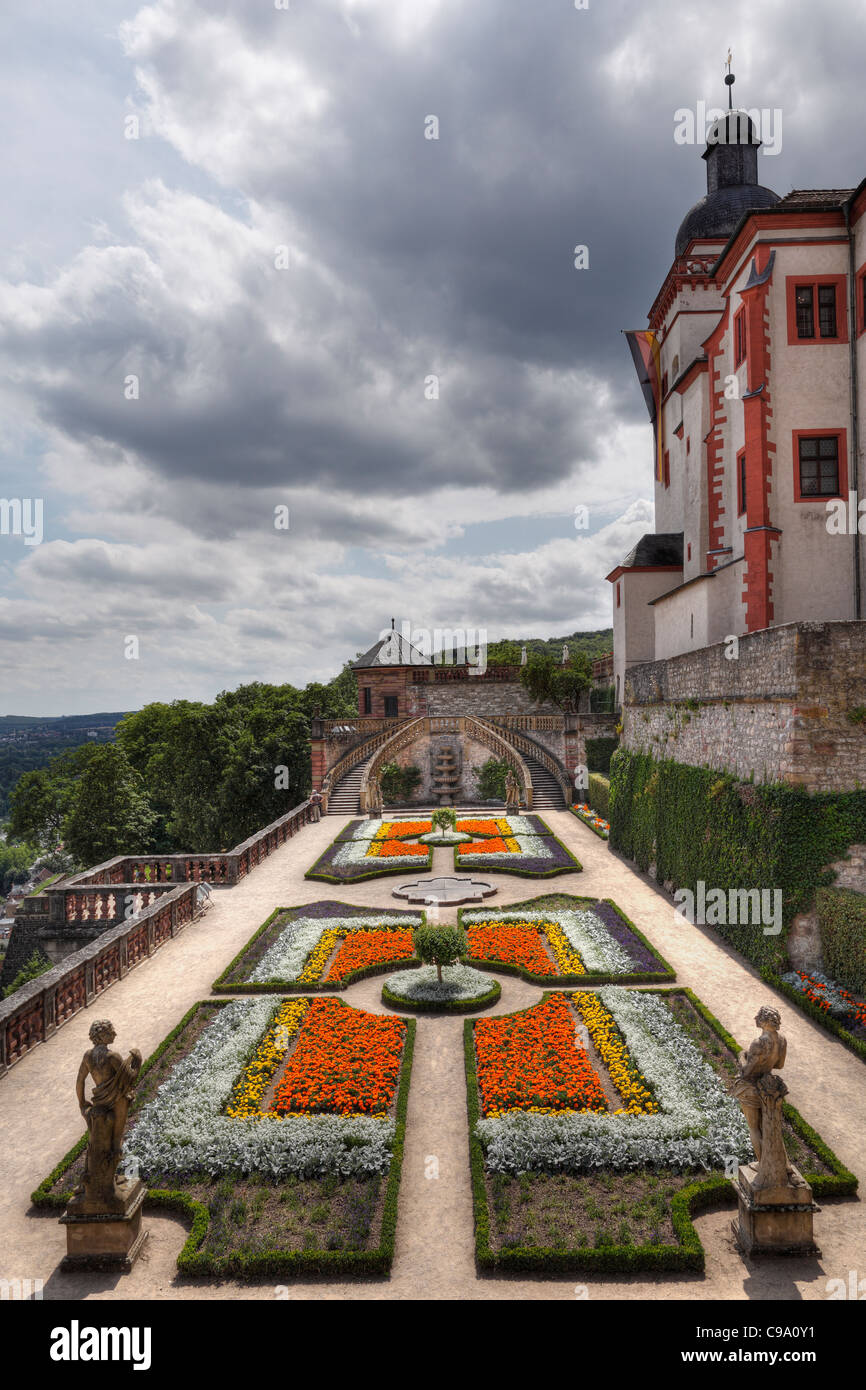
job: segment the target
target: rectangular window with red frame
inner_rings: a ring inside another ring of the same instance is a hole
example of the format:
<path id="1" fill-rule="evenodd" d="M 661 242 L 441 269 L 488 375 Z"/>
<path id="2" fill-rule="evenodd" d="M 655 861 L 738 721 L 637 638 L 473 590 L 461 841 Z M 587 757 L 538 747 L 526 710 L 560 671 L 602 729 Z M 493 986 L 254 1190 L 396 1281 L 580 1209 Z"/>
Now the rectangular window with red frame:
<path id="1" fill-rule="evenodd" d="M 617 582 L 616 587 L 616 605 L 618 609 L 621 605 L 621 587 L 620 582 Z"/>
<path id="2" fill-rule="evenodd" d="M 801 499 L 836 497 L 840 496 L 839 442 L 838 435 L 799 436 L 798 444 L 799 491 Z"/>
<path id="3" fill-rule="evenodd" d="M 738 515 L 743 515 L 746 511 L 746 450 L 742 449 L 737 455 L 737 493 Z"/>
<path id="4" fill-rule="evenodd" d="M 665 489 L 670 487 L 670 452 L 665 450 L 663 465 L 663 481 Z"/>
<path id="5" fill-rule="evenodd" d="M 747 352 L 746 341 L 746 313 L 744 305 L 735 313 L 734 324 L 734 365 L 738 368 L 746 359 Z"/>
<path id="6" fill-rule="evenodd" d="M 856 297 L 858 320 L 858 334 L 862 334 L 866 328 L 866 264 L 857 273 L 858 291 Z"/>
<path id="7" fill-rule="evenodd" d="M 845 293 L 846 278 L 843 274 L 813 277 L 787 277 L 788 329 L 788 344 L 819 343 L 841 343 L 847 341 L 847 327 Z"/>

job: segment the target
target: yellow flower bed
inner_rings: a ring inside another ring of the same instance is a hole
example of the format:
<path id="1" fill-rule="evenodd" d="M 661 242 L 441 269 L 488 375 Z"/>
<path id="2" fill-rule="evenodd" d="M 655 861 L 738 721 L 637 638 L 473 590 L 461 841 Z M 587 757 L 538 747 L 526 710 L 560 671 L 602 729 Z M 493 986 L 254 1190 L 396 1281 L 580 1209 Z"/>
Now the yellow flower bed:
<path id="1" fill-rule="evenodd" d="M 309 956 L 298 978 L 298 984 L 308 984 L 316 982 L 320 979 L 325 964 L 341 938 L 342 933 L 337 929 L 329 929 L 324 931 L 318 943 Z"/>
<path id="2" fill-rule="evenodd" d="M 659 1107 L 645 1078 L 638 1072 L 627 1047 L 613 1019 L 596 994 L 581 992 L 571 996 L 586 1026 L 594 1045 L 606 1067 L 613 1083 L 625 1103 L 624 1109 L 612 1113 L 644 1114 L 658 1113 Z"/>
<path id="3" fill-rule="evenodd" d="M 544 933 L 552 951 L 557 967 L 558 973 L 562 975 L 582 975 L 586 973 L 585 967 L 579 955 L 572 946 L 559 924 L 546 922 L 543 926 Z"/>
<path id="4" fill-rule="evenodd" d="M 302 999 L 284 1002 L 278 1010 L 255 1054 L 236 1084 L 226 1110 L 227 1115 L 233 1118 L 275 1118 L 261 1111 L 261 1100 L 285 1054 L 288 1043 L 298 1031 L 309 1004 L 308 1000 Z"/>

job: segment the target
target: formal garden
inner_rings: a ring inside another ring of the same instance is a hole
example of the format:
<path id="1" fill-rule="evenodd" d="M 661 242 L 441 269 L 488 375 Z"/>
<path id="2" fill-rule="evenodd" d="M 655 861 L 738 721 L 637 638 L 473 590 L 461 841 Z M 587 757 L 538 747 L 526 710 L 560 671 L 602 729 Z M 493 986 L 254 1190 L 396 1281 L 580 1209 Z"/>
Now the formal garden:
<path id="1" fill-rule="evenodd" d="M 401 1222 L 412 1222 L 418 1193 L 401 1198 L 415 1059 L 434 1046 L 454 1049 L 463 1066 L 434 1084 L 434 1106 L 462 1107 L 475 1268 L 490 1275 L 704 1275 L 709 1254 L 694 1222 L 704 1212 L 736 1206 L 737 1168 L 755 1162 L 754 1139 L 735 1088 L 741 1063 L 738 1043 L 674 969 L 641 916 L 603 893 L 608 851 L 588 818 L 561 813 L 562 834 L 591 864 L 591 880 L 574 853 L 538 815 L 462 815 L 449 811 L 424 817 L 348 820 L 311 866 L 294 870 L 296 887 L 316 878 L 341 883 L 344 895 L 275 907 L 221 965 L 208 998 L 200 998 L 144 1063 L 131 1103 L 121 1168 L 146 1184 L 146 1211 L 179 1214 L 187 1231 L 176 1265 L 180 1276 L 219 1279 L 391 1277 Z M 781 1122 L 786 1154 L 818 1202 L 854 1198 L 858 1180 L 795 1106 L 784 1103 Z M 804 976 L 782 983 L 856 1043 L 865 1023 L 854 996 L 836 981 Z M 82 1137 L 32 1194 L 36 1209 L 60 1213 L 83 1178 L 86 1148 Z M 396 872 L 432 885 L 416 906 L 395 906 L 391 882 L 352 892 L 353 884 Z M 434 884 L 463 887 L 470 867 L 488 881 L 492 898 L 451 907 L 431 891 Z M 514 893 L 513 874 L 527 878 L 578 872 L 567 890 Z M 851 904 L 835 898 L 825 906 L 841 939 L 849 928 Z M 590 880 L 596 894 L 573 891 Z"/>
<path id="2" fill-rule="evenodd" d="M 371 819 L 350 821 L 308 871 L 305 877 L 338 884 L 349 884 L 396 873 L 430 871 L 434 844 L 440 839 L 453 844 L 454 871 L 474 871 L 480 867 L 526 877 L 540 878 L 578 871 L 581 864 L 537 814 L 455 818 L 453 835 L 434 830 L 433 819 Z"/>

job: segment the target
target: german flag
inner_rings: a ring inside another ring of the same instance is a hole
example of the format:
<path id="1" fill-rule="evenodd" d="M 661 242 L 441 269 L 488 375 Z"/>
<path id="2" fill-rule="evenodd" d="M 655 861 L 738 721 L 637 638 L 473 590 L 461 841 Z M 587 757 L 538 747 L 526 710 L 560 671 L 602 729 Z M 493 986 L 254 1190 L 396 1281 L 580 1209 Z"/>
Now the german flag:
<path id="1" fill-rule="evenodd" d="M 632 354 L 635 367 L 644 396 L 654 431 L 656 462 L 656 480 L 663 481 L 663 435 L 662 424 L 660 346 L 656 334 L 650 330 L 624 331 Z"/>

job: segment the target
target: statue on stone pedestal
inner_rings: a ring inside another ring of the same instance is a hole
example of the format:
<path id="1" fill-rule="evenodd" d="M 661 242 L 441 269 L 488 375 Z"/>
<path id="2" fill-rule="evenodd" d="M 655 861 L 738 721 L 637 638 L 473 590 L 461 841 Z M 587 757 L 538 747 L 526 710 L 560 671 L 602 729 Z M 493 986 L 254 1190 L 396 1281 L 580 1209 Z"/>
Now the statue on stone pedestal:
<path id="1" fill-rule="evenodd" d="M 775 1008 L 763 1005 L 754 1020 L 762 1033 L 738 1059 L 738 1073 L 731 1090 L 741 1105 L 747 1121 L 757 1164 L 740 1164 L 733 1182 L 738 1202 L 738 1218 L 731 1226 L 740 1248 L 748 1255 L 798 1255 L 819 1253 L 814 1240 L 812 1191 L 807 1181 L 788 1160 L 782 1130 L 784 1099 L 789 1090 L 777 1072 L 784 1066 L 788 1044 L 780 1032 L 781 1016 Z"/>
<path id="2" fill-rule="evenodd" d="M 506 810 L 519 810 L 520 802 L 520 785 L 512 769 L 510 767 L 505 779 L 506 801 Z"/>
<path id="3" fill-rule="evenodd" d="M 378 775 L 374 774 L 368 779 L 366 798 L 366 810 L 371 817 L 381 816 L 383 808 L 383 799 L 381 785 Z"/>
<path id="4" fill-rule="evenodd" d="M 788 1089 L 781 1078 L 773 1073 L 784 1066 L 787 1044 L 780 1032 L 781 1020 L 778 1011 L 769 1006 L 762 1006 L 754 1021 L 763 1032 L 738 1059 L 738 1075 L 731 1090 L 744 1111 L 758 1164 L 755 1188 L 773 1187 L 786 1183 L 792 1171 L 789 1167 L 781 1130 L 782 1104 Z"/>
<path id="5" fill-rule="evenodd" d="M 97 1020 L 90 1026 L 89 1035 L 93 1045 L 82 1059 L 76 1082 L 76 1094 L 81 1112 L 87 1122 L 88 1136 L 84 1176 L 69 1205 L 70 1212 L 103 1213 L 124 1212 L 130 1196 L 128 1181 L 116 1177 L 128 1113 L 142 1061 L 141 1053 L 133 1048 L 126 1060 L 109 1048 L 117 1035 L 109 1020 Z M 90 1098 L 86 1100 L 85 1087 L 88 1077 L 94 1082 Z"/>

